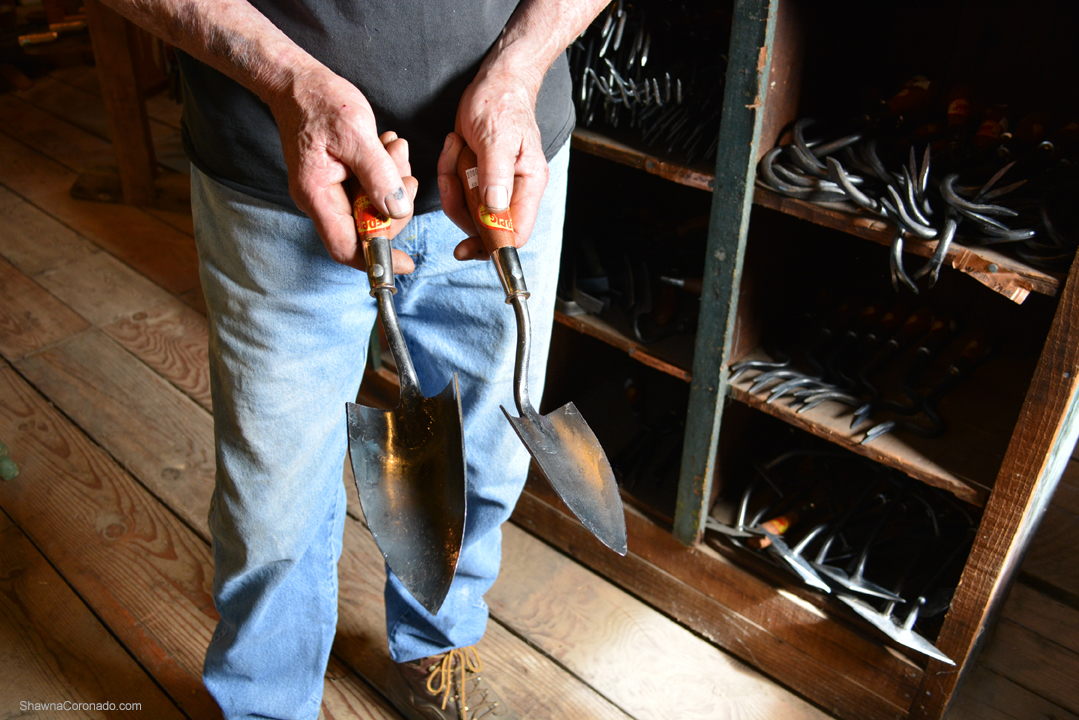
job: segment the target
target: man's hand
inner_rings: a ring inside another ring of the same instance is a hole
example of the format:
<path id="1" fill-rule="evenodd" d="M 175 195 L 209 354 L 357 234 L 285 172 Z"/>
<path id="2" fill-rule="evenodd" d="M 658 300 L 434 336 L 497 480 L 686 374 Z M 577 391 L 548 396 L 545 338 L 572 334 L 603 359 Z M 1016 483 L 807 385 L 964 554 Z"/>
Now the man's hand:
<path id="1" fill-rule="evenodd" d="M 465 91 L 458 108 L 455 130 L 448 138 L 438 162 L 438 181 L 443 211 L 470 236 L 456 247 L 454 254 L 458 260 L 483 258 L 487 256 L 477 236 L 476 227 L 467 210 L 456 170 L 462 140 L 477 154 L 479 186 L 484 205 L 493 212 L 501 212 L 508 207 L 514 224 L 517 248 L 526 243 L 533 228 L 549 174 L 535 117 L 535 104 L 544 76 L 556 58 L 586 27 L 608 0 L 521 0 L 501 36 L 484 60 L 475 79 Z"/>
<path id="2" fill-rule="evenodd" d="M 289 87 L 273 97 L 270 106 L 278 125 L 289 174 L 290 194 L 298 207 L 312 219 L 331 257 L 337 262 L 361 269 L 365 267 L 353 220 L 351 206 L 342 182 L 354 173 L 376 207 L 394 219 L 395 232 L 411 218 L 418 184 L 411 174 L 406 141 L 389 132 L 379 138 L 370 104 L 355 86 L 321 66 L 296 77 Z M 412 273 L 415 264 L 405 253 L 394 249 L 394 272 L 400 274 Z"/>
<path id="3" fill-rule="evenodd" d="M 457 160 L 464 142 L 477 154 L 480 187 L 484 205 L 495 213 L 509 208 L 514 224 L 517 248 L 526 243 L 533 227 L 549 174 L 535 117 L 535 102 L 542 76 L 535 78 L 535 71 L 514 73 L 500 67 L 499 62 L 485 62 L 478 76 L 467 89 L 458 108 L 455 133 L 449 135 L 438 163 L 438 183 L 444 212 L 469 236 L 456 247 L 454 254 L 458 260 L 487 258 L 474 223 L 465 206 L 463 192 L 457 174 Z"/>

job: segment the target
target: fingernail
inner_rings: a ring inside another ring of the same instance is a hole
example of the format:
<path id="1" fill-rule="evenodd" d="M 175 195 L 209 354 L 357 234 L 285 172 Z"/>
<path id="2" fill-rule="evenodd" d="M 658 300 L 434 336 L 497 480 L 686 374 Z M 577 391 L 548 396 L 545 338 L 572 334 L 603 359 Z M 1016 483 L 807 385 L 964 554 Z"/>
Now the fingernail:
<path id="1" fill-rule="evenodd" d="M 448 134 L 444 143 L 443 152 L 447 152 L 451 147 L 453 143 L 453 139 L 454 139 L 452 134 Z"/>
<path id="2" fill-rule="evenodd" d="M 486 187 L 485 200 L 485 204 L 487 208 L 493 211 L 502 211 L 509 207 L 509 194 L 506 187 L 498 185 L 494 185 Z"/>
<path id="3" fill-rule="evenodd" d="M 406 216 L 411 211 L 410 202 L 403 187 L 399 187 L 395 192 L 386 197 L 386 205 L 389 212 L 392 217 L 399 218 Z"/>

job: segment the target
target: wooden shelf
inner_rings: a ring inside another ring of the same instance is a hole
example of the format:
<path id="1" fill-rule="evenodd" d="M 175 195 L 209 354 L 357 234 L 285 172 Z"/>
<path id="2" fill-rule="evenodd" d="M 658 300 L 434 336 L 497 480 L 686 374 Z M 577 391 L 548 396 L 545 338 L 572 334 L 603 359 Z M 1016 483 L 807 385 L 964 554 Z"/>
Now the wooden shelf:
<path id="1" fill-rule="evenodd" d="M 946 255 L 945 264 L 970 276 L 991 289 L 1021 304 L 1031 291 L 1050 296 L 1057 296 L 1063 279 L 1061 275 L 1039 270 L 1005 254 L 986 248 L 967 247 L 954 242 Z M 759 185 L 754 192 L 754 203 L 825 227 L 840 231 L 890 247 L 893 239 L 894 225 L 865 213 L 853 214 L 821 207 L 805 201 L 789 198 Z M 937 247 L 937 241 L 926 241 L 908 234 L 904 241 L 904 252 L 929 258 Z"/>
<path id="2" fill-rule="evenodd" d="M 1063 275 L 1037 269 L 1003 253 L 987 248 L 970 247 L 955 243 L 949 250 L 944 263 L 1017 303 L 1022 303 L 1031 292 L 1052 296 L 1059 294 Z M 711 191 L 714 185 L 714 175 L 703 169 L 690 167 L 667 161 L 588 129 L 578 129 L 573 132 L 572 145 L 574 149 L 642 170 L 686 186 Z M 887 246 L 892 244 L 893 226 L 877 217 L 862 213 L 853 214 L 821 207 L 805 201 L 789 198 L 759 185 L 754 191 L 754 203 L 798 218 Z M 934 253 L 937 241 L 928 241 L 908 235 L 904 241 L 904 252 L 928 258 Z"/>
<path id="3" fill-rule="evenodd" d="M 598 317 L 590 315 L 579 315 L 571 316 L 555 311 L 555 321 L 581 333 L 600 340 L 608 344 L 625 351 L 637 361 L 687 382 L 691 381 L 691 374 L 687 368 L 691 366 L 692 350 L 692 340 L 691 336 L 673 337 L 655 344 L 646 346 L 634 341 L 613 325 Z"/>
<path id="4" fill-rule="evenodd" d="M 591 130 L 579 128 L 572 133 L 572 148 L 653 174 L 682 185 L 712 192 L 714 182 L 714 174 L 705 169 L 693 168 L 664 160 Z"/>
<path id="5" fill-rule="evenodd" d="M 1033 371 L 1031 359 L 1003 353 L 990 358 L 940 402 L 937 409 L 948 424 L 947 434 L 940 438 L 921 438 L 902 433 L 886 434 L 866 445 L 859 444 L 873 422 L 865 422 L 854 431 L 849 427 L 853 409 L 839 403 L 828 402 L 800 415 L 788 397 L 769 404 L 767 390 L 749 394 L 756 373 L 750 372 L 729 386 L 729 395 L 735 400 L 870 459 L 897 469 L 916 479 L 949 492 L 962 500 L 978 506 L 984 506 L 999 471 L 1010 435 L 1023 400 L 1023 390 Z M 741 359 L 769 357 L 762 351 L 756 350 Z"/>

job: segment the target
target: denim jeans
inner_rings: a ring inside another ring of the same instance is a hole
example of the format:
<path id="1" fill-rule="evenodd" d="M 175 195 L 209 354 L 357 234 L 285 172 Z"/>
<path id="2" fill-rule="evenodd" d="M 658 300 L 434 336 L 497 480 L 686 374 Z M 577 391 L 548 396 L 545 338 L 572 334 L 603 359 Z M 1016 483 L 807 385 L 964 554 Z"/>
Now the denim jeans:
<path id="1" fill-rule="evenodd" d="M 376 311 L 365 273 L 332 262 L 308 217 L 231 189 L 192 169 L 192 203 L 202 285 L 207 300 L 217 471 L 209 517 L 215 566 L 214 599 L 221 618 L 205 656 L 204 681 L 228 718 L 316 718 L 337 617 L 337 562 L 341 554 L 346 502 L 341 473 L 347 446 L 344 403 L 356 400 Z M 415 273 L 397 278 L 396 309 L 425 396 L 437 395 L 456 372 L 460 381 L 466 449 L 468 517 L 455 581 L 437 617 L 427 613 L 389 572 L 384 594 L 389 652 L 394 661 L 404 662 L 476 643 L 484 634 L 488 612 L 483 596 L 498 575 L 502 524 L 508 519 L 525 481 L 529 456 L 498 408 L 502 404 L 515 414 L 512 392 L 516 330 L 513 316 L 491 262 L 458 262 L 451 253 L 463 235 L 441 211 L 415 217 L 393 243 L 415 259 Z M 534 338 L 529 383 L 540 398 L 552 322 L 563 223 L 569 144 L 550 163 L 550 179 L 533 234 L 520 253 L 529 288 Z"/>

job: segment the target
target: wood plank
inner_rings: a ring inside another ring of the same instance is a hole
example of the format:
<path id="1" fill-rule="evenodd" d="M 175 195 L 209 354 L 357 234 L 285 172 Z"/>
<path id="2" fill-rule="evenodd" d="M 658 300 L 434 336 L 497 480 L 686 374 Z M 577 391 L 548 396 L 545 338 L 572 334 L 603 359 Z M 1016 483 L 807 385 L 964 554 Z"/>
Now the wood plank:
<path id="1" fill-rule="evenodd" d="M 747 719 L 782 718 L 786 719 L 830 717 L 801 699 L 780 688 L 748 666 L 730 656 L 612 584 L 600 578 L 515 526 L 506 526 L 503 535 L 503 571 L 487 598 L 494 615 L 569 669 L 634 718 L 698 718 L 737 717 Z"/>
<path id="2" fill-rule="evenodd" d="M 146 109 L 141 96 L 136 54 L 134 48 L 135 33 L 140 32 L 130 21 L 98 0 L 83 0 L 103 97 L 106 106 L 125 202 L 132 205 L 152 204 L 156 198 L 154 179 L 156 164 Z"/>
<path id="3" fill-rule="evenodd" d="M 1079 720 L 1079 716 L 1069 712 L 993 671 L 979 665 L 961 687 L 954 706 L 947 716 L 949 720 Z"/>
<path id="4" fill-rule="evenodd" d="M 205 516 L 208 511 L 215 469 L 212 424 L 205 411 L 100 331 L 90 330 L 16 363 L 16 368 L 135 476 L 141 479 L 169 507 L 186 507 L 186 520 Z M 206 542 L 211 539 L 203 521 L 192 525 Z"/>
<path id="5" fill-rule="evenodd" d="M 512 520 L 535 533 L 648 602 L 676 618 L 721 647 L 807 697 L 838 717 L 854 720 L 902 717 L 921 678 L 921 668 L 856 632 L 812 604 L 793 587 L 777 587 L 730 564 L 704 546 L 686 547 L 631 508 L 625 511 L 631 552 L 621 559 L 599 544 L 572 516 L 548 503 L 554 497 L 536 492 L 531 482 L 518 504 Z"/>
<path id="6" fill-rule="evenodd" d="M 75 231 L 122 260 L 171 292 L 180 293 L 198 287 L 198 262 L 193 238 L 139 209 L 123 205 L 94 203 L 72 199 L 68 190 L 77 178 L 77 174 L 0 131 L 0 183 Z M 4 120 L 0 117 L 0 129 Z"/>
<path id="7" fill-rule="evenodd" d="M 105 141 L 110 141 L 110 131 L 104 102 L 100 95 L 63 82 L 52 76 L 36 78 L 32 88 L 14 93 L 16 97 Z M 151 115 L 150 126 L 157 160 L 159 164 L 175 172 L 184 173 L 189 170 L 189 163 L 183 153 L 179 126 L 162 122 Z M 149 112 L 150 100 L 147 104 Z"/>
<path id="8" fill-rule="evenodd" d="M 206 317 L 177 300 L 171 300 L 150 309 L 136 311 L 103 328 L 110 337 L 207 410 L 212 410 L 209 382 L 208 353 L 208 325 Z"/>
<path id="9" fill-rule="evenodd" d="M 572 149 L 584 152 L 648 172 L 680 184 L 708 191 L 712 191 L 714 182 L 712 173 L 702 168 L 694 168 L 667 161 L 583 127 L 579 127 L 574 130 L 572 137 Z"/>
<path id="10" fill-rule="evenodd" d="M 15 525 L 0 511 L 0 668 L 0 697 L 5 698 L 4 716 L 95 718 L 122 716 L 120 703 L 138 704 L 137 714 L 164 720 L 181 720 L 185 717 L 101 624 Z M 22 707 L 23 702 L 45 704 L 91 704 L 94 708 L 50 711 Z"/>
<path id="11" fill-rule="evenodd" d="M 1079 545 L 1079 516 L 1051 505 L 1046 511 L 1039 528 L 1031 543 L 1022 567 L 1023 574 L 1036 578 L 1041 582 L 1059 589 L 1075 597 L 1079 597 L 1079 562 L 1076 562 L 1076 550 Z"/>
<path id="12" fill-rule="evenodd" d="M 783 402 L 768 403 L 766 394 L 755 395 L 748 392 L 755 379 L 751 374 L 728 386 L 730 396 L 736 400 L 853 452 L 899 470 L 918 480 L 950 492 L 962 500 L 980 506 L 984 505 L 989 493 L 989 488 L 966 477 L 959 477 L 915 446 L 901 434 L 887 434 L 867 445 L 859 444 L 865 430 L 851 431 L 850 426 L 851 408 L 836 402 L 827 402 L 805 413 L 798 413 L 796 409 Z M 960 444 L 956 451 L 963 453 L 964 449 Z"/>
<path id="13" fill-rule="evenodd" d="M 1079 653 L 1068 649 L 1009 620 L 1003 620 L 996 627 L 982 654 L 980 663 L 987 668 L 1074 714 L 1079 713 Z"/>
<path id="14" fill-rule="evenodd" d="M 1062 282 L 1061 275 L 1041 271 L 1003 253 L 987 248 L 974 248 L 955 243 L 948 251 L 944 262 L 947 266 L 969 275 L 984 285 L 1018 303 L 1022 303 L 1031 291 L 1052 296 L 1058 295 Z M 863 213 L 853 214 L 817 206 L 809 202 L 786 197 L 767 188 L 757 186 L 754 192 L 754 203 L 826 227 L 841 231 L 886 246 L 891 246 L 894 226 L 879 218 Z M 913 237 L 908 234 L 904 241 L 904 252 L 924 257 L 931 257 L 938 242 Z"/>
<path id="15" fill-rule="evenodd" d="M 583 334 L 593 337 L 624 351 L 636 360 L 648 366 L 688 382 L 692 379 L 690 373 L 681 365 L 689 365 L 688 358 L 683 358 L 676 364 L 662 358 L 654 350 L 632 340 L 600 318 L 591 315 L 569 316 L 556 311 L 555 318 L 557 322 Z"/>
<path id="16" fill-rule="evenodd" d="M 101 89 L 97 69 L 89 65 L 72 65 L 53 69 L 50 73 L 50 77 L 90 93 L 101 96 Z M 181 105 L 169 99 L 164 93 L 147 98 L 147 112 L 150 117 L 179 131 L 182 112 Z"/>
<path id="17" fill-rule="evenodd" d="M 208 414 L 98 331 L 92 330 L 21 362 L 18 368 L 54 402 L 207 541 L 206 513 L 213 486 L 213 454 L 212 423 Z M 383 686 L 387 659 L 384 618 L 373 608 L 382 608 L 384 562 L 366 528 L 350 519 L 345 532 L 346 553 L 339 568 L 341 595 L 337 657 L 378 687 Z M 499 687 L 517 708 L 548 712 L 553 716 L 625 719 L 625 715 L 497 623 L 491 623 L 482 645 L 492 667 L 499 667 Z"/>
<path id="18" fill-rule="evenodd" d="M 1079 379 L 1075 376 L 1079 361 L 1079 302 L 1079 263 L 1073 263 L 1004 459 L 982 517 L 977 537 L 935 645 L 959 666 L 953 669 L 933 659 L 929 662 L 923 684 L 911 709 L 912 720 L 943 717 L 955 688 L 984 629 L 998 611 L 1009 586 L 1070 458 L 1079 430 Z"/>
<path id="19" fill-rule="evenodd" d="M 10 367 L 0 366 L 0 434 L 17 453 L 22 471 L 17 479 L 0 484 L 0 506 L 44 553 L 49 561 L 190 718 L 220 718 L 220 711 L 201 683 L 202 658 L 217 619 L 212 600 L 212 560 L 208 545 L 26 384 Z M 331 717 L 363 717 L 375 720 L 401 720 L 369 686 L 335 664 L 324 702 Z"/>
<path id="20" fill-rule="evenodd" d="M 99 247 L 4 187 L 0 186 L 0 247 L 0 254 L 26 275 L 33 276 L 46 270 L 54 269 L 65 263 L 80 259 L 100 251 Z"/>
<path id="21" fill-rule="evenodd" d="M 103 327 L 119 322 L 139 311 L 144 311 L 169 303 L 170 294 L 108 253 L 98 253 L 38 274 L 35 280 L 80 315 L 96 326 Z"/>
<path id="22" fill-rule="evenodd" d="M 1002 610 L 1002 618 L 1061 645 L 1074 653 L 1079 654 L 1079 609 L 1057 601 L 1036 590 L 1021 583 L 1017 583 L 1012 587 L 1009 597 Z M 1074 558 L 1070 562 L 1074 564 Z"/>
<path id="23" fill-rule="evenodd" d="M 48 346 L 83 330 L 87 327 L 86 321 L 71 310 L 36 283 L 4 260 L 0 259 L 0 354 L 9 359 L 19 358 Z"/>

